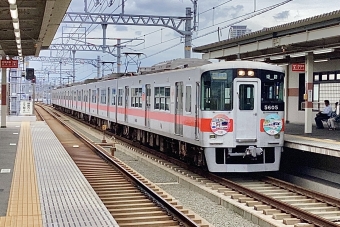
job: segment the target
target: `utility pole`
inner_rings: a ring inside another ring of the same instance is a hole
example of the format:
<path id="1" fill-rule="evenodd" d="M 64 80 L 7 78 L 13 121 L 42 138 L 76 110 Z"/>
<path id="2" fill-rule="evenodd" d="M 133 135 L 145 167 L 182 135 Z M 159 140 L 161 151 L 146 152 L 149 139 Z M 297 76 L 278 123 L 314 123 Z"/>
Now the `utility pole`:
<path id="1" fill-rule="evenodd" d="M 97 78 L 100 78 L 100 60 L 101 60 L 99 55 L 98 57 L 97 55 Z"/>
<path id="2" fill-rule="evenodd" d="M 73 58 L 73 83 L 75 83 L 75 55 L 76 51 L 74 50 L 72 50 Z"/>
<path id="3" fill-rule="evenodd" d="M 121 71 L 121 39 L 117 39 L 117 73 L 120 73 Z"/>
<path id="4" fill-rule="evenodd" d="M 185 25 L 185 32 L 186 30 L 185 39 L 185 43 L 184 54 L 185 58 L 191 58 L 191 45 L 192 39 L 191 24 L 191 20 L 186 20 Z M 187 8 L 186 9 L 186 17 L 190 17 L 191 15 L 191 8 L 189 7 Z"/>

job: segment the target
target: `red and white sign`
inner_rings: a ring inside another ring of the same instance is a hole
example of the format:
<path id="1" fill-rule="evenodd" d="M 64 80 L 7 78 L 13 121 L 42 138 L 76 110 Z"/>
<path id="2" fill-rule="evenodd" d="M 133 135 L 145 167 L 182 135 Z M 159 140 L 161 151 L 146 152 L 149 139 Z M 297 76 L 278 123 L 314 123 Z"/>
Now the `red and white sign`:
<path id="1" fill-rule="evenodd" d="M 0 60 L 1 64 L 1 68 L 18 68 L 18 60 L 14 60 L 10 59 L 12 60 Z"/>
<path id="2" fill-rule="evenodd" d="M 292 71 L 305 71 L 305 64 L 292 64 Z"/>

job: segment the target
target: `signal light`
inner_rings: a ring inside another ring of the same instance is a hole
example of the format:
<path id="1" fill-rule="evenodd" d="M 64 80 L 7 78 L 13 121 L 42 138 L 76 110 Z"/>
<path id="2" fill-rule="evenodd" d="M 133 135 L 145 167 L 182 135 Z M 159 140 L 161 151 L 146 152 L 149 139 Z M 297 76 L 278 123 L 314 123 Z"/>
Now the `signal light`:
<path id="1" fill-rule="evenodd" d="M 34 77 L 34 68 L 26 68 L 26 80 L 30 80 L 34 79 L 35 75 Z"/>

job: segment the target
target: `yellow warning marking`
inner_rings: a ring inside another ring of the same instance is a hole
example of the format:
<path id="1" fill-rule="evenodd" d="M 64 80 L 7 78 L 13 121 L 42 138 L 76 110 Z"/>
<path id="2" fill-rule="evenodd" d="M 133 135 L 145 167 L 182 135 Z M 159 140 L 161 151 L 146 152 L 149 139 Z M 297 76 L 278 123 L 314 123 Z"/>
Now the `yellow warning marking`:
<path id="1" fill-rule="evenodd" d="M 42 218 L 39 197 L 37 183 L 35 166 L 33 152 L 31 132 L 29 122 L 22 122 L 20 132 L 19 142 L 18 143 L 14 169 L 13 170 L 13 176 L 7 213 L 6 217 L 0 217 L 0 227 L 27 227 L 31 226 L 38 227 L 42 227 Z"/>

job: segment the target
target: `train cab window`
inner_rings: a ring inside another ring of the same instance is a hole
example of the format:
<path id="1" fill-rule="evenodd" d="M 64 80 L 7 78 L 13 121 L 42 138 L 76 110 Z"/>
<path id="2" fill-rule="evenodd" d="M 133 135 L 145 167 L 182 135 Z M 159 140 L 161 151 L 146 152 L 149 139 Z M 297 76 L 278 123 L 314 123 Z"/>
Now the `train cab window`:
<path id="1" fill-rule="evenodd" d="M 233 70 L 230 69 L 226 70 L 216 70 L 204 72 L 202 75 L 201 105 L 201 109 L 204 110 L 219 111 L 232 110 L 233 106 L 232 105 L 232 88 L 233 74 Z"/>
<path id="2" fill-rule="evenodd" d="M 272 111 L 283 111 L 284 109 L 284 96 L 283 98 L 284 90 L 284 74 L 280 72 L 266 71 L 262 71 L 261 76 L 261 83 L 262 81 L 261 90 L 261 109 L 265 111 L 271 110 Z"/>
<path id="3" fill-rule="evenodd" d="M 101 90 L 100 103 L 102 104 L 106 104 L 106 90 L 104 89 Z"/>
<path id="4" fill-rule="evenodd" d="M 185 111 L 187 112 L 191 112 L 191 86 L 186 86 L 186 88 L 185 95 L 186 93 L 185 100 Z"/>
<path id="5" fill-rule="evenodd" d="M 243 84 L 239 86 L 239 109 L 242 110 L 253 110 L 254 108 L 254 85 L 248 84 Z"/>

